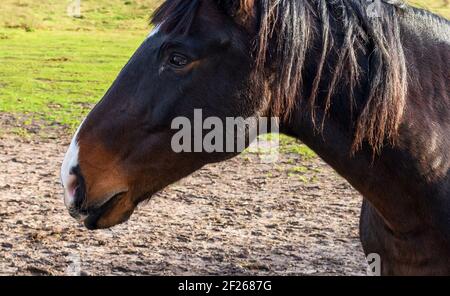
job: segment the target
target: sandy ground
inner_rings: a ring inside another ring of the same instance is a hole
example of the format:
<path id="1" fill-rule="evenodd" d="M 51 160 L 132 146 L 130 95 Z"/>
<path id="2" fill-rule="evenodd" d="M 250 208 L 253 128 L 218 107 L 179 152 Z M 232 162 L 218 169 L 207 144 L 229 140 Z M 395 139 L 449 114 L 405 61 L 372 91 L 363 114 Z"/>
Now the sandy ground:
<path id="1" fill-rule="evenodd" d="M 248 154 L 226 162 L 209 166 L 155 196 L 146 204 L 141 206 L 128 223 L 109 230 L 89 232 L 70 217 L 64 207 L 59 180 L 59 168 L 70 137 L 64 136 L 51 139 L 25 140 L 3 134 L 0 140 L 0 275 L 58 275 L 71 274 L 94 275 L 331 275 L 365 275 L 365 262 L 358 236 L 358 218 L 362 197 L 320 160 L 303 160 L 297 155 L 283 155 L 276 164 L 261 164 L 257 155 Z M 292 174 L 292 169 L 301 164 L 307 171 Z"/>

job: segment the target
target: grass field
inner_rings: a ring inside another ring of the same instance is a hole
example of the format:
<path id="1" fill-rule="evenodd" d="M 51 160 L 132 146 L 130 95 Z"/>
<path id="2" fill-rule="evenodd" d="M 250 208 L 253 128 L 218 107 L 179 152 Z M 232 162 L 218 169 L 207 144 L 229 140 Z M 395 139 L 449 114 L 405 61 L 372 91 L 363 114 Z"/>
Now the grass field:
<path id="1" fill-rule="evenodd" d="M 18 118 L 24 118 L 22 124 L 25 125 L 35 120 L 52 124 L 56 123 L 74 129 L 93 104 L 100 99 L 129 57 L 135 50 L 145 37 L 149 29 L 148 18 L 160 1 L 90 0 L 82 0 L 82 18 L 69 17 L 65 11 L 70 1 L 58 0 L 2 0 L 0 14 L 0 112 L 12 114 Z M 444 0 L 428 1 L 411 1 L 417 5 L 428 8 L 450 18 L 450 4 Z"/>

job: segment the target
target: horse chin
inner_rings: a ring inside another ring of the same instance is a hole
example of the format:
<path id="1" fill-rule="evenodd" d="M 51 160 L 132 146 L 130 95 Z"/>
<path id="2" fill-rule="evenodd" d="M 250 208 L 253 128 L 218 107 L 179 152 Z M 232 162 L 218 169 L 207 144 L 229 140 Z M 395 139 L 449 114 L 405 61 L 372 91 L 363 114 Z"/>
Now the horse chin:
<path id="1" fill-rule="evenodd" d="M 126 193 L 122 193 L 115 196 L 99 208 L 88 215 L 84 220 L 84 224 L 86 228 L 90 230 L 94 230 L 110 228 L 116 225 L 126 222 L 130 218 L 134 211 L 136 207 L 130 195 Z"/>

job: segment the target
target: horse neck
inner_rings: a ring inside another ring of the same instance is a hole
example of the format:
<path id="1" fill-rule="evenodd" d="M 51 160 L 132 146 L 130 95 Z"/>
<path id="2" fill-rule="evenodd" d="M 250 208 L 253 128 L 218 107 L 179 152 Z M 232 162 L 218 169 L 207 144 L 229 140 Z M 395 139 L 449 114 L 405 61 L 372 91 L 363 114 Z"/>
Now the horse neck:
<path id="1" fill-rule="evenodd" d="M 343 177 L 369 201 L 376 209 L 388 227 L 394 231 L 407 232 L 417 227 L 420 221 L 416 219 L 409 219 L 418 208 L 416 204 L 410 200 L 398 185 L 397 175 L 402 173 L 394 166 L 385 165 L 388 163 L 395 164 L 399 152 L 389 147 L 384 148 L 381 154 L 374 157 L 374 153 L 371 147 L 363 145 L 362 149 L 353 154 L 351 153 L 354 135 L 350 102 L 348 95 L 349 90 L 342 88 L 332 96 L 332 106 L 326 113 L 324 109 L 319 107 L 315 108 L 315 124 L 311 118 L 311 113 L 299 94 L 297 106 L 289 117 L 289 121 L 282 123 L 280 131 L 299 139 L 314 151 L 339 174 Z M 364 92 L 365 85 L 364 81 L 369 78 L 363 75 L 360 86 L 354 90 L 356 100 L 363 100 L 367 97 Z M 312 79 L 305 78 L 304 93 L 308 93 L 312 83 Z M 316 65 L 312 63 L 305 67 L 305 73 L 314 73 Z M 322 92 L 317 99 L 319 106 L 326 94 Z M 312 56 L 306 60 L 313 61 L 318 59 Z M 313 75 L 305 75 L 305 77 L 313 77 Z M 311 52 L 310 56 L 318 53 Z M 326 74 L 323 79 L 328 79 Z"/>

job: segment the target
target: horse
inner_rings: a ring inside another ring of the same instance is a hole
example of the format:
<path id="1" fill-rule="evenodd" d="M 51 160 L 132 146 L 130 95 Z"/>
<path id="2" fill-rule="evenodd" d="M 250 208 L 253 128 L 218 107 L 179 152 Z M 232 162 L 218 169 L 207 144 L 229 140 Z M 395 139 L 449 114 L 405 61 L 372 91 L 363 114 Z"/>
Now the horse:
<path id="1" fill-rule="evenodd" d="M 170 144 L 175 132 L 170 124 L 177 117 L 193 119 L 194 110 L 201 109 L 205 116 L 255 118 L 265 117 L 278 118 L 279 132 L 297 138 L 313 150 L 364 197 L 360 218 L 360 238 L 365 254 L 380 254 L 382 275 L 450 275 L 450 25 L 448 20 L 424 10 L 412 7 L 398 0 L 380 1 L 374 11 L 372 1 L 358 0 L 166 0 L 152 15 L 153 30 L 131 58 L 100 102 L 94 107 L 80 126 L 69 147 L 62 165 L 61 174 L 65 202 L 70 214 L 91 230 L 108 228 L 128 220 L 137 206 L 162 189 L 208 164 L 223 161 L 235 156 L 240 152 L 174 152 Z"/>

